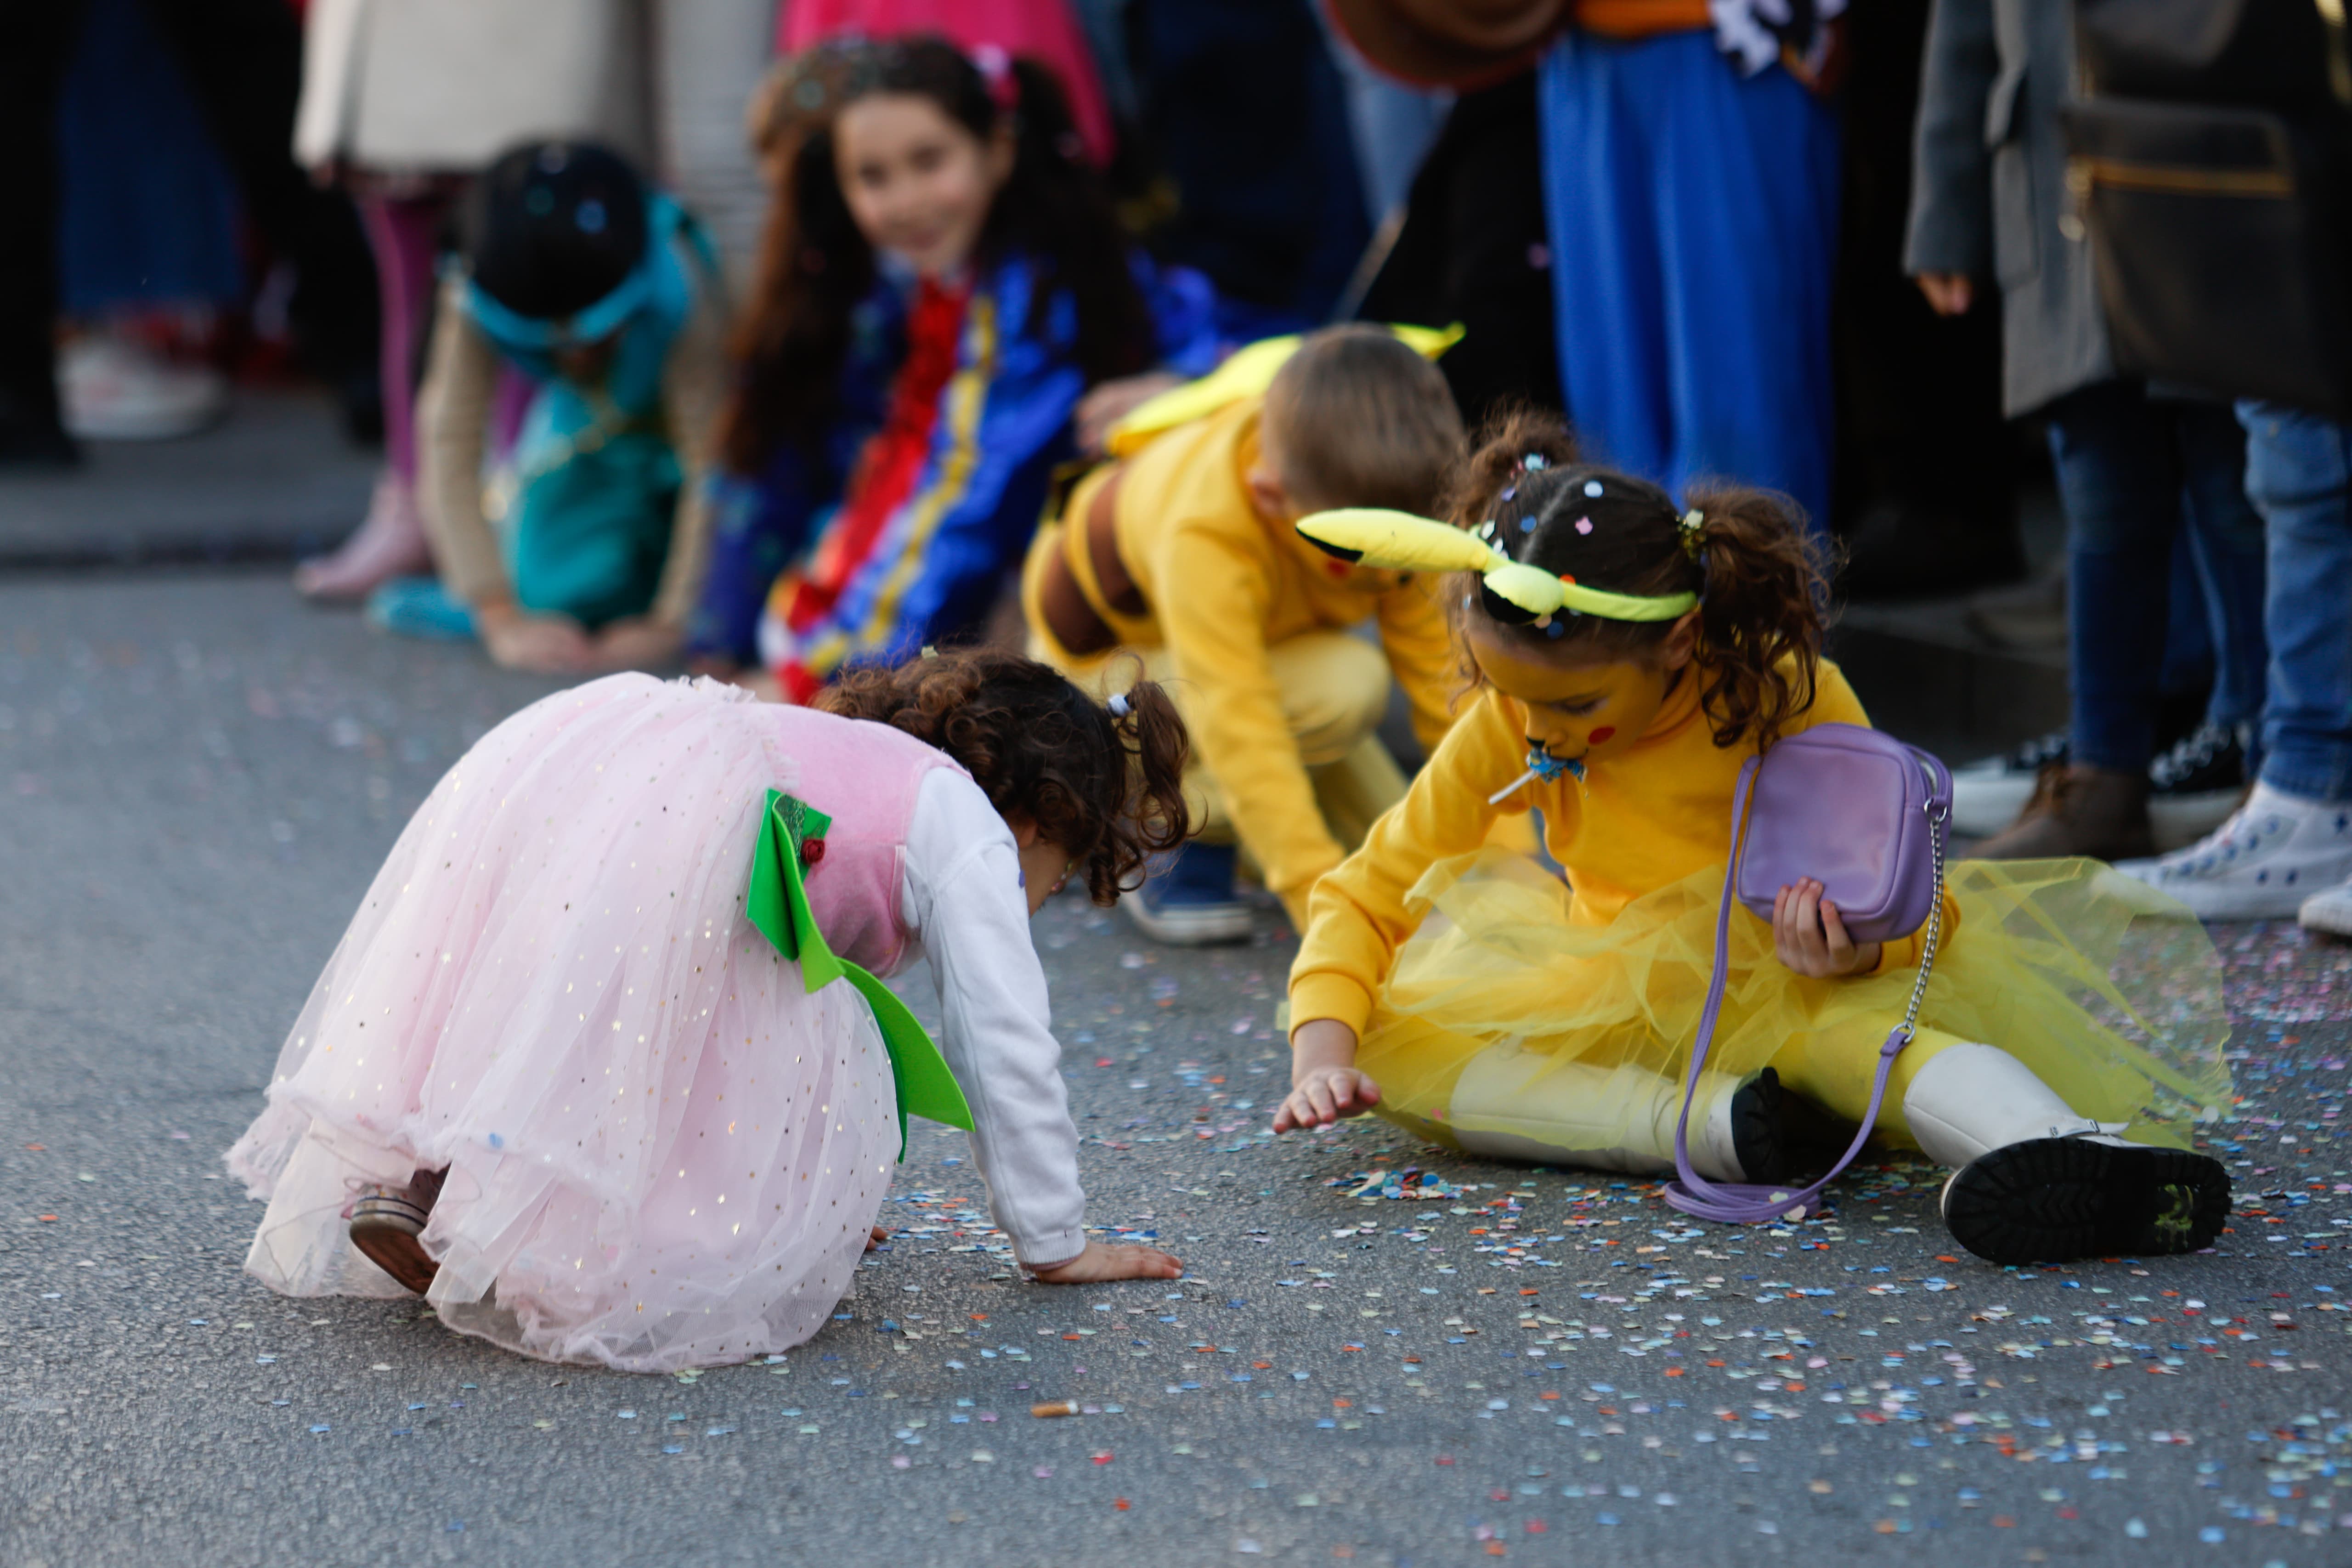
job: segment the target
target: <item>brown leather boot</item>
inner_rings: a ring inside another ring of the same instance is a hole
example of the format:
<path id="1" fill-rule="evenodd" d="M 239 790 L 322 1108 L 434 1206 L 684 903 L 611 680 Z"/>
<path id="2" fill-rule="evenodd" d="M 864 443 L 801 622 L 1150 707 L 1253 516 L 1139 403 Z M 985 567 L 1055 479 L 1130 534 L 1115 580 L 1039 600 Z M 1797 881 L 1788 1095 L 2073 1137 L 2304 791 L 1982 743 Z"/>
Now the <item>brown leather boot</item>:
<path id="1" fill-rule="evenodd" d="M 2082 764 L 2058 763 L 2043 767 L 2034 791 L 2014 826 L 1975 847 L 1972 858 L 2010 859 L 2085 857 L 2113 861 L 2155 855 L 2147 809 L 2149 784 L 2146 772 L 2129 773 Z"/>

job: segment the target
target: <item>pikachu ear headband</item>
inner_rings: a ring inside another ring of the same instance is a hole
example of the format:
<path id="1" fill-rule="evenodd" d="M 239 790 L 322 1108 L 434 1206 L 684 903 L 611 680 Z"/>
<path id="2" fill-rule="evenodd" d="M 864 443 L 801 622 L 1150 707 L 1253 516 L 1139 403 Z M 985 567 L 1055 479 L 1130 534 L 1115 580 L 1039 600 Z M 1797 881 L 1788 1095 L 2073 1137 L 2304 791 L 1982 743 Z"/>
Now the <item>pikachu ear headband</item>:
<path id="1" fill-rule="evenodd" d="M 1657 596 L 1628 595 L 1584 586 L 1574 580 L 1514 560 L 1499 547 L 1475 533 L 1409 513 L 1380 509 L 1347 509 L 1313 513 L 1296 523 L 1299 533 L 1324 552 L 1344 561 L 1399 571 L 1479 573 L 1486 587 L 1499 598 L 1541 620 L 1564 611 L 1620 621 L 1646 623 L 1674 620 L 1697 605 L 1698 595 L 1690 592 Z M 1685 531 L 1696 527 L 1696 512 L 1682 520 Z"/>

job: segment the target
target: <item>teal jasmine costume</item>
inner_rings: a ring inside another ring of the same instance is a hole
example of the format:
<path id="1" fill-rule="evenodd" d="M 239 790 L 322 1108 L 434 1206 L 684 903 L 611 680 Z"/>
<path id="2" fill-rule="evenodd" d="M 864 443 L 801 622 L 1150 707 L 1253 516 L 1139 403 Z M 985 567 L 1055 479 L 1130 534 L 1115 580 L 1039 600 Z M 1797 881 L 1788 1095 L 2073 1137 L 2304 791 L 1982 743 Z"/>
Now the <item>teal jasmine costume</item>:
<path id="1" fill-rule="evenodd" d="M 537 320 L 511 310 L 458 270 L 446 295 L 501 358 L 530 379 L 535 390 L 511 451 L 491 483 L 486 511 L 515 602 L 529 612 L 566 616 L 592 628 L 653 611 L 673 549 L 686 472 L 667 405 L 672 355 L 690 319 L 722 292 L 716 253 L 702 226 L 670 198 L 656 192 L 646 198 L 647 244 L 636 267 L 607 295 L 566 320 Z M 395 629 L 467 637 L 474 629 L 462 584 L 412 578 L 379 593 L 371 612 Z M 572 379 L 558 363 L 563 352 L 609 342 L 601 376 L 593 385 Z"/>

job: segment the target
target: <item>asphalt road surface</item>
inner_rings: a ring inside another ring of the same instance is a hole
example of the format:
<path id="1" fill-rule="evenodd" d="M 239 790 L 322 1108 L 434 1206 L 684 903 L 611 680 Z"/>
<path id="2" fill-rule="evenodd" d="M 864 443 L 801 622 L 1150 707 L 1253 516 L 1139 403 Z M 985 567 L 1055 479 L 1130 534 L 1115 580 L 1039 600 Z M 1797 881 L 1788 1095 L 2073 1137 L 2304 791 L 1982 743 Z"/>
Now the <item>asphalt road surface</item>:
<path id="1" fill-rule="evenodd" d="M 416 1303 L 277 1299 L 238 1268 L 259 1210 L 221 1172 L 298 1007 L 404 816 L 472 739 L 550 685 L 495 672 L 471 649 L 395 642 L 294 602 L 277 574 L 0 580 L 0 1563 L 2337 1563 L 2352 1561 L 2352 1402 L 2342 1106 L 2352 954 L 2278 929 L 2228 929 L 2242 1117 L 2216 1142 L 2239 1180 L 2241 1214 L 2210 1256 L 2002 1270 L 1956 1251 L 1935 1220 L 1936 1172 L 1896 1156 L 1858 1173 L 1827 1217 L 1776 1229 L 1686 1225 L 1644 1184 L 1437 1156 L 1378 1121 L 1276 1142 L 1264 1131 L 1286 1061 L 1275 1017 L 1292 943 L 1270 905 L 1251 946 L 1192 954 L 1153 948 L 1116 915 L 1065 896 L 1039 919 L 1097 1226 L 1171 1247 L 1192 1269 L 1181 1283 L 1058 1289 L 1017 1281 L 958 1133 L 920 1126 L 882 1217 L 895 1232 L 824 1332 L 780 1362 L 673 1379 L 535 1363 L 445 1331 Z M 1041 1420 L 1031 1405 L 1066 1399 L 1083 1414 Z"/>

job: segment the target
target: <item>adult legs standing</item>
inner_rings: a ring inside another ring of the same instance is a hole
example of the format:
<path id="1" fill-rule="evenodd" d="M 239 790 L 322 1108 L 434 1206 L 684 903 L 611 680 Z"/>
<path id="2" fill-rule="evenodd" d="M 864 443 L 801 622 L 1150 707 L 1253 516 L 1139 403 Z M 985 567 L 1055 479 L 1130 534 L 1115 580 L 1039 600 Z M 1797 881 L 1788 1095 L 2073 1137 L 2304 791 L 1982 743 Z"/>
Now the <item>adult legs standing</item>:
<path id="1" fill-rule="evenodd" d="M 1833 402 L 1828 324 L 1839 195 L 1839 131 L 1832 110 L 1779 68 L 1743 79 L 1702 31 L 1623 43 L 1575 33 L 1553 48 L 1538 68 L 1546 196 L 1563 382 L 1580 435 L 1596 456 L 1679 489 L 1705 475 L 1784 490 L 1822 528 L 1829 513 Z"/>
<path id="2" fill-rule="evenodd" d="M 2130 869 L 2209 919 L 2277 918 L 2298 911 L 2308 926 L 2339 934 L 2352 934 L 2352 429 L 2328 419 L 2272 405 L 2245 402 L 2237 410 L 2248 438 L 2247 492 L 2267 527 L 2268 565 L 2265 624 L 2270 647 L 2261 771 L 2255 790 L 2239 813 L 2204 841 L 2162 860 Z"/>
<path id="3" fill-rule="evenodd" d="M 1979 848 L 1989 859 L 2082 855 L 2114 859 L 2150 854 L 2147 766 L 2156 752 L 2176 537 L 2185 523 L 2211 602 L 2219 708 L 2228 713 L 2246 701 L 2249 663 L 2260 663 L 2261 523 L 2243 500 L 2243 442 L 2226 409 L 2217 405 L 2152 400 L 2137 384 L 2110 380 L 2080 389 L 2050 408 L 2052 451 L 2069 527 L 2069 609 L 2074 702 L 2071 761 L 2048 777 L 2017 825 Z"/>
<path id="4" fill-rule="evenodd" d="M 16 6 L 0 58 L 0 142 L 14 149 L 13 239 L 0 247 L 0 463 L 71 464 L 79 451 L 62 428 L 57 391 L 54 337 L 58 287 L 56 235 L 58 204 L 56 123 L 58 92 L 79 30 L 83 8 L 74 0 Z"/>

